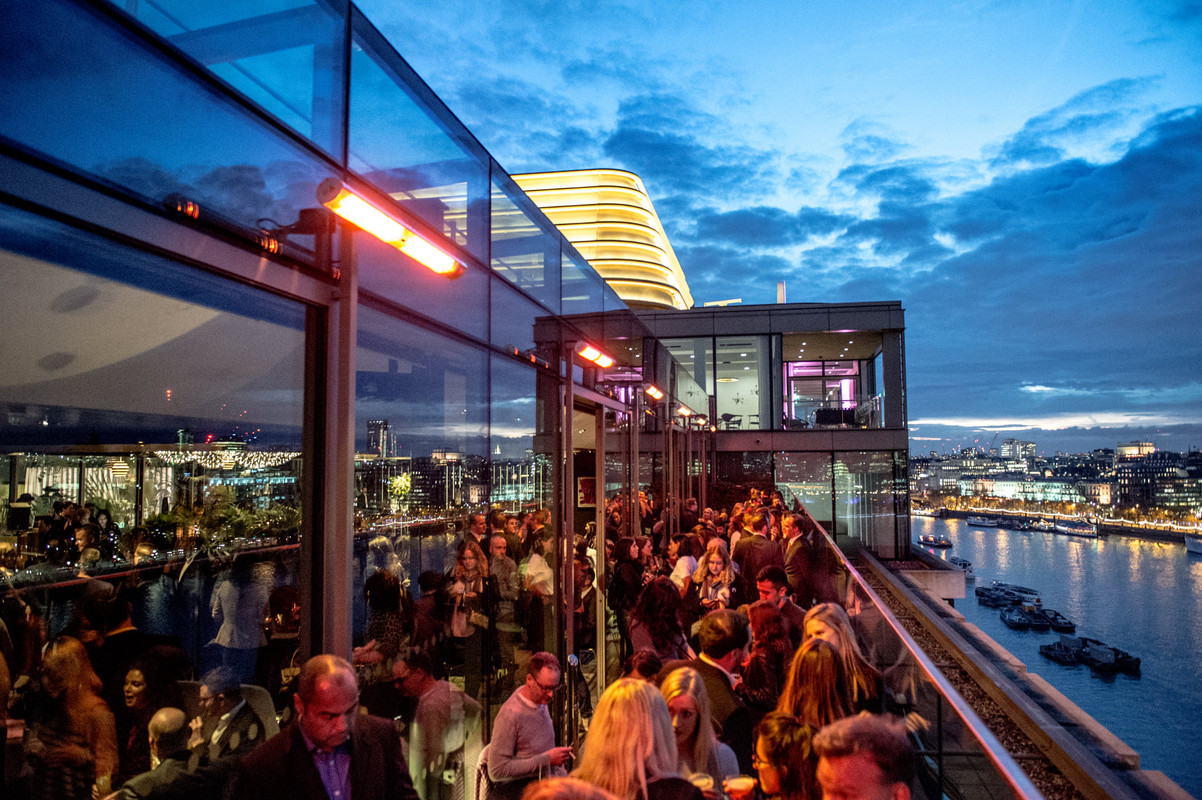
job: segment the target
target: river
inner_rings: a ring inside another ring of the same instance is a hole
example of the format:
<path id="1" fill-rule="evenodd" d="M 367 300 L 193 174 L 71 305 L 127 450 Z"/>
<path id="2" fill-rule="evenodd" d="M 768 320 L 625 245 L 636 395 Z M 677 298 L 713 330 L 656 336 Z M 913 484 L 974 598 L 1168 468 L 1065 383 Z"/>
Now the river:
<path id="1" fill-rule="evenodd" d="M 1045 606 L 1060 611 L 1077 623 L 1077 633 L 1106 642 L 1142 658 L 1142 674 L 1138 678 L 1126 676 L 1098 677 L 1086 666 L 1063 667 L 1039 655 L 1038 645 L 1054 641 L 1059 634 L 1011 630 L 1000 621 L 998 610 L 977 604 L 969 582 L 967 599 L 955 602 L 958 609 L 971 621 L 1138 752 L 1142 769 L 1163 771 L 1193 796 L 1202 799 L 1202 763 L 1197 742 L 1202 730 L 1202 556 L 1188 554 L 1183 545 L 1152 542 L 1117 536 L 1091 540 L 1048 532 L 1024 532 L 971 527 L 963 520 L 913 517 L 912 534 L 916 547 L 920 534 L 945 534 L 955 546 L 944 550 L 928 549 L 940 557 L 958 556 L 972 562 L 978 585 L 995 579 L 1039 589 Z"/>

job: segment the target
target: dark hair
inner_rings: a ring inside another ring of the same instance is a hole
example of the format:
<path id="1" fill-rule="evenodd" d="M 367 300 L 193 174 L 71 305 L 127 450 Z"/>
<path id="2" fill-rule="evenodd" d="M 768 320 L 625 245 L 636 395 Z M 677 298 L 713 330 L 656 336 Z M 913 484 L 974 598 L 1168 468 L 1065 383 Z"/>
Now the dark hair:
<path id="1" fill-rule="evenodd" d="M 402 661 L 409 669 L 422 671 L 426 674 L 431 676 L 435 675 L 433 661 L 429 654 L 423 650 L 412 649 L 402 657 Z"/>
<path id="2" fill-rule="evenodd" d="M 228 698 L 236 699 L 241 698 L 241 687 L 240 682 L 232 670 L 224 666 L 220 666 L 211 670 L 204 675 L 201 682 L 206 686 L 213 697 L 224 695 Z"/>
<path id="3" fill-rule="evenodd" d="M 702 618 L 699 633 L 700 647 L 703 653 L 713 659 L 720 659 L 736 649 L 744 648 L 749 641 L 748 624 L 747 618 L 738 612 L 728 609 L 718 609 L 708 613 Z"/>
<path id="4" fill-rule="evenodd" d="M 779 774 L 781 797 L 790 800 L 818 800 L 820 793 L 816 778 L 817 759 L 811 743 L 816 730 L 788 713 L 771 712 L 761 720 L 756 729 L 757 749 L 762 746 L 768 761 Z"/>
<path id="5" fill-rule="evenodd" d="M 644 648 L 633 653 L 626 661 L 623 668 L 623 676 L 638 676 L 644 679 L 651 679 L 658 675 L 663 666 L 663 662 L 658 653 L 652 649 Z"/>
<path id="6" fill-rule="evenodd" d="M 368 605 L 372 611 L 380 611 L 399 610 L 401 601 L 401 581 L 395 574 L 386 570 L 378 570 L 369 576 L 364 583 L 364 592 Z"/>
<path id="7" fill-rule="evenodd" d="M 562 669 L 558 660 L 553 654 L 539 651 L 531 655 L 528 664 L 528 676 L 535 677 L 540 672 L 545 669 L 550 668 L 562 673 Z"/>
<path id="8" fill-rule="evenodd" d="M 757 647 L 763 647 L 770 650 L 779 650 L 787 656 L 792 647 L 785 624 L 783 616 L 775 604 L 770 601 L 760 600 L 752 604 L 748 609 L 748 617 Z"/>
<path id="9" fill-rule="evenodd" d="M 630 555 L 630 550 L 636 543 L 634 538 L 628 537 L 623 537 L 617 541 L 614 552 L 616 561 L 620 562 L 625 561 L 633 561 Z"/>
<path id="10" fill-rule="evenodd" d="M 874 715 L 867 712 L 862 712 L 856 716 L 845 718 L 825 727 L 814 737 L 813 746 L 818 758 L 835 758 L 861 753 L 868 755 L 881 771 L 884 781 L 888 784 L 901 783 L 909 787 L 915 776 L 914 750 L 904 722 L 889 715 Z"/>
<path id="11" fill-rule="evenodd" d="M 667 650 L 685 638 L 679 615 L 681 600 L 679 591 L 671 579 L 665 576 L 660 576 L 649 582 L 640 594 L 632 614 L 634 620 L 646 627 L 657 650 L 662 651 Z"/>
<path id="12" fill-rule="evenodd" d="M 692 534 L 678 534 L 674 539 L 678 540 L 678 557 L 690 556 L 694 558 L 699 558 L 703 553 L 703 547 L 698 537 Z"/>
<path id="13" fill-rule="evenodd" d="M 762 508 L 760 508 L 751 513 L 749 519 L 745 519 L 748 527 L 754 532 L 766 531 L 770 526 L 769 513 Z"/>
<path id="14" fill-rule="evenodd" d="M 442 587 L 444 580 L 443 576 L 439 573 L 431 570 L 421 572 L 418 577 L 418 585 L 421 592 L 425 593 L 438 591 Z"/>
<path id="15" fill-rule="evenodd" d="M 770 582 L 778 589 L 788 585 L 787 575 L 785 571 L 782 567 L 775 565 L 769 565 L 762 568 L 756 577 L 756 582 Z"/>
<path id="16" fill-rule="evenodd" d="M 778 702 L 777 710 L 796 715 L 808 724 L 821 727 L 851 714 L 854 710 L 845 669 L 841 658 L 834 646 L 823 640 L 815 638 L 803 644 L 797 651 L 789 668 L 787 679 Z"/>

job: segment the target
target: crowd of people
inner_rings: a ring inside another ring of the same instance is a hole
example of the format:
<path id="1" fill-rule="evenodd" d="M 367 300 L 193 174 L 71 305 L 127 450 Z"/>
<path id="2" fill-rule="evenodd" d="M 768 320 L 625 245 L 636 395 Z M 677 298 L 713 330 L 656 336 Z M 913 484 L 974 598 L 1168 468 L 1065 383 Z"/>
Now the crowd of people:
<path id="1" fill-rule="evenodd" d="M 227 615 L 254 617 L 220 643 L 230 655 L 196 681 L 187 655 L 169 638 L 143 634 L 132 624 L 130 600 L 120 589 L 77 607 L 100 609 L 36 650 L 20 653 L 0 635 L 0 691 L 22 679 L 23 764 L 15 798 L 389 797 L 448 800 L 469 798 L 468 742 L 482 729 L 487 707 L 497 710 L 476 773 L 476 800 L 540 800 L 544 797 L 639 800 L 746 800 L 754 773 L 761 797 L 906 800 L 912 772 L 909 738 L 879 672 L 863 654 L 853 621 L 840 603 L 837 565 L 819 526 L 802 508 L 788 509 L 778 494 L 753 495 L 718 514 L 686 500 L 679 521 L 640 498 L 640 519 L 623 524 L 621 499 L 612 500 L 601 537 L 577 536 L 573 564 L 573 620 L 555 617 L 559 586 L 550 515 L 544 508 L 517 516 L 496 510 L 468 516 L 447 571 L 419 574 L 415 599 L 392 549 L 373 545 L 363 590 L 368 617 L 366 634 L 347 660 L 327 654 L 294 666 L 285 693 L 256 705 L 247 686 L 263 643 L 266 596 L 245 596 L 257 582 L 231 574 L 213 600 Z M 573 624 L 578 657 L 593 649 L 612 649 L 622 662 L 622 677 L 606 687 L 594 687 L 585 731 L 568 731 L 559 743 L 549 708 L 566 677 L 553 651 L 566 624 Z M 107 541 L 113 558 L 134 557 L 118 533 L 93 540 L 87 530 L 74 558 Z M 600 586 L 596 559 L 607 560 Z M 879 783 L 867 794 L 866 775 Z"/>

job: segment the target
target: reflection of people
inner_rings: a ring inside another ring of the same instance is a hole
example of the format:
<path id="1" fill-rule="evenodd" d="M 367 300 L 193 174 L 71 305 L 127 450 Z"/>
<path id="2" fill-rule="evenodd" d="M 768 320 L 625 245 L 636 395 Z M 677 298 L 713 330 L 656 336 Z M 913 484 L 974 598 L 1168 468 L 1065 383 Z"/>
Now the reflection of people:
<path id="1" fill-rule="evenodd" d="M 211 643 L 220 646 L 222 653 L 222 664 L 233 671 L 239 682 L 251 682 L 254 678 L 258 649 L 266 644 L 263 626 L 271 586 L 269 581 L 262 581 L 255 575 L 253 562 L 245 556 L 238 556 L 227 576 L 218 583 L 212 594 L 211 610 L 213 618 L 219 625 L 218 633 Z"/>
<path id="2" fill-rule="evenodd" d="M 837 797 L 849 800 L 909 800 L 911 784 L 915 773 L 914 754 L 904 723 L 895 717 L 862 713 L 823 728 L 814 738 L 813 747 L 818 757 L 817 778 L 825 797 Z"/>
<path id="3" fill-rule="evenodd" d="M 99 794 L 107 794 L 118 760 L 114 717 L 99 694 L 101 683 L 91 667 L 84 646 L 77 640 L 62 636 L 47 647 L 42 664 L 42 687 L 49 702 L 43 712 L 30 720 L 25 743 L 25 755 L 32 772 L 29 788 L 31 797 L 71 800 L 87 800 L 92 797 L 94 785 Z"/>
<path id="4" fill-rule="evenodd" d="M 435 680 L 430 656 L 424 653 L 412 652 L 396 662 L 393 668 L 393 675 L 403 695 L 417 700 L 415 715 L 408 732 L 409 748 L 409 773 L 418 794 L 423 800 L 449 800 L 453 797 L 463 797 L 464 755 L 466 740 L 480 721 L 481 708 L 479 703 L 445 680 Z"/>
<path id="5" fill-rule="evenodd" d="M 259 800 L 276 797 L 301 798 L 330 798 L 334 800 L 419 800 L 409 777 L 399 734 L 390 720 L 359 714 L 359 694 L 353 667 L 343 659 L 330 655 L 317 655 L 305 663 L 298 677 L 295 698 L 296 724 L 260 745 L 243 759 L 233 795 L 238 800 Z"/>

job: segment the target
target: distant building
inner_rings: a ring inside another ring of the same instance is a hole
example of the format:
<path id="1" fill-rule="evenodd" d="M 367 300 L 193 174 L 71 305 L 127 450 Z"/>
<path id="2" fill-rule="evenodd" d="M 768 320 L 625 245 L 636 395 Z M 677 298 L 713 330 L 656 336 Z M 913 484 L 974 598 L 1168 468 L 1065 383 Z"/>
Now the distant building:
<path id="1" fill-rule="evenodd" d="M 1131 443 L 1119 444 L 1116 449 L 1116 458 L 1119 460 L 1134 458 L 1140 458 L 1150 455 L 1156 451 L 1154 444 L 1150 442 L 1129 442 Z"/>

